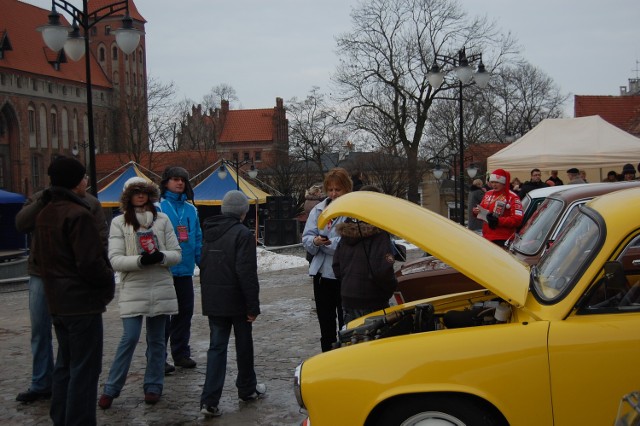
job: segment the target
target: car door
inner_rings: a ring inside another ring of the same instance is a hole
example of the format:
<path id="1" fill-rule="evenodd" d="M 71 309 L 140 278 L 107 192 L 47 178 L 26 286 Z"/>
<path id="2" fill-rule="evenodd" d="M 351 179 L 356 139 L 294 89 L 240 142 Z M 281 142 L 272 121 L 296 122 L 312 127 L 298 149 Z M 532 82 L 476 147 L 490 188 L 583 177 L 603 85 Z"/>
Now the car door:
<path id="1" fill-rule="evenodd" d="M 599 279 L 588 291 L 577 310 L 564 320 L 552 322 L 549 334 L 549 357 L 552 401 L 556 425 L 587 424 L 613 424 L 620 401 L 621 396 L 640 388 L 640 236 L 634 236 L 623 248 L 620 255 L 606 265 Z"/>

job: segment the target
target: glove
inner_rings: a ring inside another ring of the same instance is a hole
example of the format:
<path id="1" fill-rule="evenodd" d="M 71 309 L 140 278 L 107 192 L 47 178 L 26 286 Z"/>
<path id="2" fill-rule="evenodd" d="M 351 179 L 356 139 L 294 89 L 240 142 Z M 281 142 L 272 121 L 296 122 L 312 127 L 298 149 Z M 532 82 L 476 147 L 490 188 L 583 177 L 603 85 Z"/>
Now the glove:
<path id="1" fill-rule="evenodd" d="M 488 225 L 491 229 L 496 229 L 498 225 L 498 218 L 491 213 L 488 213 L 486 217 Z"/>
<path id="2" fill-rule="evenodd" d="M 141 265 L 149 265 L 161 263 L 164 259 L 164 254 L 158 250 L 157 250 L 152 253 L 148 253 L 146 252 L 142 253 L 140 260 Z"/>

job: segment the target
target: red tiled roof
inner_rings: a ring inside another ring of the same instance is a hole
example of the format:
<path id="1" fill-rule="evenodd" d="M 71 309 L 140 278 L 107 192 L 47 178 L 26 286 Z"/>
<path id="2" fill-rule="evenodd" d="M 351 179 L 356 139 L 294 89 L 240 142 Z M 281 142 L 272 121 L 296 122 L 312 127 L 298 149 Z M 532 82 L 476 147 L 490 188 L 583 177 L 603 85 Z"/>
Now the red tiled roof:
<path id="1" fill-rule="evenodd" d="M 226 120 L 220 140 L 221 143 L 246 142 L 269 142 L 273 141 L 273 127 L 274 109 L 251 109 L 249 110 L 232 110 L 228 111 Z"/>
<path id="2" fill-rule="evenodd" d="M 103 7 L 107 7 L 114 3 L 114 0 L 89 0 L 88 4 L 88 8 L 90 13 Z M 133 0 L 129 0 L 129 13 L 131 18 L 141 22 L 146 23 L 146 20 L 142 17 L 137 8 Z M 118 12 L 112 16 L 124 16 L 124 12 Z"/>
<path id="3" fill-rule="evenodd" d="M 574 100 L 574 117 L 581 117 L 598 115 L 608 122 L 626 131 L 631 132 L 640 115 L 640 96 L 589 96 L 575 95 Z"/>
<path id="4" fill-rule="evenodd" d="M 36 31 L 37 27 L 47 24 L 50 11 L 15 0 L 0 0 L 0 28 L 5 31 L 11 42 L 12 50 L 4 52 L 4 58 L 0 60 L 0 68 L 6 68 L 49 77 L 78 82 L 86 83 L 85 62 L 81 60 L 76 62 L 69 60 L 61 65 L 59 70 L 55 70 L 48 60 L 56 54 L 46 47 L 40 32 Z M 112 87 L 111 83 L 104 74 L 96 59 L 91 57 L 92 84 L 96 86 Z M 62 25 L 69 25 L 65 17 L 61 14 Z"/>

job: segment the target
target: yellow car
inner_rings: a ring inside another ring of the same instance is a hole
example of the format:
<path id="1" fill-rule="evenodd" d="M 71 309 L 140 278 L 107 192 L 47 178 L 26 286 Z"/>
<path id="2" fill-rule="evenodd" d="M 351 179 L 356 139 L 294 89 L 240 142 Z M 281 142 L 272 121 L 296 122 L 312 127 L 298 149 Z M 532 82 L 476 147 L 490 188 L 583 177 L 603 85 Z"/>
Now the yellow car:
<path id="1" fill-rule="evenodd" d="M 536 267 L 529 268 L 507 252 L 452 221 L 406 201 L 373 192 L 356 192 L 337 198 L 319 218 L 321 228 L 335 216 L 352 216 L 384 229 L 422 248 L 482 285 L 485 289 L 421 300 L 390 308 L 353 321 L 340 334 L 341 347 L 308 359 L 296 369 L 294 390 L 299 404 L 309 414 L 305 424 L 322 425 L 610 425 L 614 423 L 621 396 L 637 389 L 640 379 L 640 189 L 629 189 L 598 197 L 583 206 Z"/>

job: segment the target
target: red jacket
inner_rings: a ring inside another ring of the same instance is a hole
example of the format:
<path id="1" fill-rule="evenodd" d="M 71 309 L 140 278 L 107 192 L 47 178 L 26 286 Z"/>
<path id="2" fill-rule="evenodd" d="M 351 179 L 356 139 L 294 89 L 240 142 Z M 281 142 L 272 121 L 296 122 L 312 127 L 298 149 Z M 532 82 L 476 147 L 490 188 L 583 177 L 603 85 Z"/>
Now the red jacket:
<path id="1" fill-rule="evenodd" d="M 509 190 L 507 186 L 503 191 L 499 192 L 492 190 L 486 192 L 480 204 L 484 208 L 488 210 L 495 216 L 498 217 L 498 225 L 495 229 L 491 229 L 486 222 L 483 225 L 482 231 L 485 238 L 489 240 L 508 240 L 520 225 L 523 218 L 523 209 L 520 199 L 517 194 Z"/>

